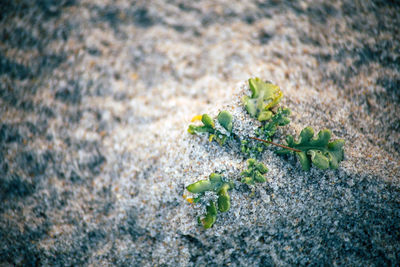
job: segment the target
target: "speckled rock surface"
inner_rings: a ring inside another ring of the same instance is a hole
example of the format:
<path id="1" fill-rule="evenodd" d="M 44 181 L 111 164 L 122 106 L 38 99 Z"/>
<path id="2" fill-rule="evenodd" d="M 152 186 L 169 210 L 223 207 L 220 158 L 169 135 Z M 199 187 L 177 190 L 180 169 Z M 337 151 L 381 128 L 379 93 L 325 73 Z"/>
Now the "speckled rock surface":
<path id="1" fill-rule="evenodd" d="M 400 6 L 398 1 L 134 1 L 23 0 L 0 2 L 0 265 L 103 266 L 190 266 L 221 265 L 274 266 L 301 265 L 394 266 L 400 263 Z M 298 133 L 306 126 L 331 129 L 335 138 L 345 138 L 346 157 L 338 170 L 303 172 L 294 157 L 278 157 L 271 148 L 261 159 L 270 170 L 267 183 L 250 188 L 240 185 L 232 194 L 232 206 L 230 211 L 219 216 L 213 228 L 206 231 L 197 225 L 196 219 L 205 208 L 188 204 L 182 197 L 185 186 L 218 170 L 237 180 L 246 163 L 235 150 L 209 143 L 206 137 L 189 135 L 186 130 L 192 116 L 207 112 L 215 117 L 222 108 L 232 111 L 237 119 L 236 125 L 245 129 L 246 114 L 240 104 L 240 96 L 246 93 L 245 80 L 256 75 L 279 85 L 285 93 L 283 103 L 293 111 L 291 124 L 282 128 L 281 133 Z"/>

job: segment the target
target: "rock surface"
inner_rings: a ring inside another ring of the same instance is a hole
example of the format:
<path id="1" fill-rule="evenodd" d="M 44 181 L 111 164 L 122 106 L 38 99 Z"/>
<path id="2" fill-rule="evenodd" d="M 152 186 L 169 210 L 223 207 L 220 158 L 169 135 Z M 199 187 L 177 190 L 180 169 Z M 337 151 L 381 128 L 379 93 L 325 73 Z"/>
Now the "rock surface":
<path id="1" fill-rule="evenodd" d="M 301 265 L 394 266 L 400 263 L 400 8 L 399 1 L 131 1 L 22 0 L 0 2 L 0 265 L 184 266 L 227 265 L 240 266 Z M 271 148 L 261 159 L 269 169 L 267 184 L 254 186 L 253 191 L 244 185 L 232 192 L 232 206 L 230 211 L 219 216 L 213 228 L 204 231 L 195 221 L 205 207 L 189 204 L 182 198 L 184 187 L 218 170 L 235 179 L 246 164 L 234 150 L 208 142 L 206 137 L 189 135 L 186 130 L 192 116 L 207 112 L 215 117 L 222 108 L 232 111 L 243 126 L 246 114 L 240 104 L 240 96 L 246 93 L 245 80 L 256 75 L 280 86 L 285 94 L 283 103 L 293 111 L 291 124 L 281 132 L 298 133 L 306 126 L 331 129 L 335 138 L 346 139 L 345 159 L 338 170 L 303 172 L 295 159 L 276 156 Z"/>

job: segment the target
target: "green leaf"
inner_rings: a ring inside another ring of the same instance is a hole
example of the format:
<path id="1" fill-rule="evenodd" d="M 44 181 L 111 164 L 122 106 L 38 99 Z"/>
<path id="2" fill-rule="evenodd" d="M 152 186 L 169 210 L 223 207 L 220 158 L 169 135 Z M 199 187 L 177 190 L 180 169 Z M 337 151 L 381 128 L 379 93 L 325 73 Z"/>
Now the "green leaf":
<path id="1" fill-rule="evenodd" d="M 221 212 L 227 212 L 230 208 L 230 197 L 228 191 L 232 189 L 234 185 L 232 181 L 225 181 L 221 174 L 215 173 L 211 173 L 208 179 L 198 181 L 186 187 L 189 192 L 197 194 L 203 194 L 208 191 L 212 191 L 217 193 L 218 197 L 217 201 L 218 203 L 218 210 Z M 217 210 L 215 206 L 215 203 L 211 201 L 209 206 L 207 208 L 207 213 L 205 217 L 201 221 L 205 228 L 210 228 L 215 221 L 216 220 Z M 194 202 L 197 203 L 203 195 L 196 197 Z"/>
<path id="2" fill-rule="evenodd" d="M 246 162 L 248 162 L 248 169 L 241 172 L 242 179 L 241 182 L 249 185 L 253 185 L 256 183 L 262 183 L 266 181 L 266 179 L 263 175 L 268 172 L 268 168 L 263 164 L 259 162 L 258 162 L 254 159 L 250 159 Z"/>
<path id="3" fill-rule="evenodd" d="M 203 126 L 189 125 L 188 132 L 191 134 L 202 133 L 206 133 L 206 132 L 210 133 L 214 133 L 214 129 L 207 126 Z"/>
<path id="4" fill-rule="evenodd" d="M 258 163 L 255 165 L 255 169 L 256 169 L 262 174 L 264 174 L 268 172 L 268 168 L 263 164 L 262 163 Z"/>
<path id="5" fill-rule="evenodd" d="M 249 79 L 249 85 L 252 93 L 251 97 L 247 96 L 244 97 L 243 100 L 245 107 L 248 112 L 252 117 L 256 117 L 260 121 L 266 121 L 272 117 L 272 112 L 269 110 L 278 104 L 282 96 L 282 92 L 279 87 L 269 82 L 265 82 L 258 78 L 251 79 Z"/>
<path id="6" fill-rule="evenodd" d="M 221 111 L 218 115 L 217 119 L 220 125 L 225 128 L 228 132 L 231 132 L 233 127 L 232 120 L 233 122 L 233 116 L 227 111 Z"/>
<path id="7" fill-rule="evenodd" d="M 221 188 L 218 193 L 218 207 L 219 211 L 224 212 L 228 211 L 230 208 L 230 197 L 227 191 L 231 189 L 229 185 L 228 184 L 224 184 Z"/>
<path id="8" fill-rule="evenodd" d="M 213 186 L 211 182 L 208 180 L 201 180 L 186 187 L 187 190 L 192 193 L 202 193 L 207 191 L 212 190 Z"/>
<path id="9" fill-rule="evenodd" d="M 203 114 L 202 116 L 195 116 L 191 121 L 196 121 L 200 120 L 204 125 L 192 125 L 194 124 L 189 125 L 188 130 L 189 133 L 191 134 L 210 133 L 209 142 L 215 141 L 221 146 L 225 144 L 229 137 L 229 136 L 221 132 L 215 128 L 215 124 L 213 119 L 207 114 Z M 230 113 L 226 111 L 221 111 L 218 116 L 218 123 L 228 131 L 231 132 L 233 127 L 233 118 Z"/>
<path id="10" fill-rule="evenodd" d="M 210 128 L 214 128 L 215 124 L 214 126 L 214 122 L 212 118 L 207 114 L 203 114 L 202 117 L 201 121 L 202 121 L 205 126 Z"/>
<path id="11" fill-rule="evenodd" d="M 261 121 L 267 121 L 267 120 L 271 119 L 271 118 L 273 114 L 271 111 L 262 111 L 259 113 L 258 120 Z"/>
<path id="12" fill-rule="evenodd" d="M 211 133 L 211 134 L 215 133 L 214 124 L 214 122 L 212 118 L 207 114 L 203 114 L 201 117 L 201 122 L 202 120 L 203 125 L 199 126 L 193 125 L 194 124 L 189 125 L 188 131 L 190 134 L 205 133 Z M 195 121 L 200 119 L 199 116 L 195 116 L 193 120 L 191 121 Z"/>
<path id="13" fill-rule="evenodd" d="M 208 206 L 206 208 L 206 214 L 204 218 L 200 220 L 202 224 L 205 229 L 211 228 L 215 221 L 216 221 L 217 211 L 215 204 L 213 201 L 210 201 Z"/>
<path id="14" fill-rule="evenodd" d="M 344 140 L 340 139 L 332 142 L 329 142 L 331 138 L 331 133 L 328 129 L 321 130 L 314 139 L 314 130 L 310 127 L 306 127 L 301 132 L 298 141 L 294 140 L 293 136 L 290 135 L 286 137 L 287 146 L 296 149 L 301 150 L 301 152 L 294 152 L 297 154 L 303 170 L 309 170 L 312 162 L 318 169 L 337 169 L 339 165 L 339 162 L 343 160 L 344 156 L 343 148 L 344 144 Z M 294 153 L 291 150 L 283 149 L 276 152 L 279 154 L 283 154 Z"/>
<path id="15" fill-rule="evenodd" d="M 218 174 L 214 173 L 212 173 L 209 177 L 209 179 L 203 180 L 198 181 L 186 187 L 187 190 L 192 193 L 204 193 L 207 191 L 217 191 L 221 187 L 223 183 L 222 176 Z"/>
<path id="16" fill-rule="evenodd" d="M 288 117 L 290 116 L 291 112 L 289 108 L 278 108 L 277 112 L 271 119 L 271 120 L 262 127 L 261 131 L 263 134 L 264 139 L 272 137 L 276 132 L 278 126 L 284 126 L 290 123 L 290 119 Z"/>
<path id="17" fill-rule="evenodd" d="M 270 141 L 276 132 L 278 127 L 278 126 L 282 126 L 287 125 L 290 121 L 288 117 L 291 113 L 290 109 L 284 108 L 279 107 L 276 112 L 271 118 L 269 122 L 264 122 L 262 126 L 261 126 L 255 130 L 255 135 L 259 138 Z M 269 144 L 246 140 L 241 140 L 241 146 L 240 148 L 242 153 L 243 153 L 247 156 L 258 157 L 265 149 Z"/>

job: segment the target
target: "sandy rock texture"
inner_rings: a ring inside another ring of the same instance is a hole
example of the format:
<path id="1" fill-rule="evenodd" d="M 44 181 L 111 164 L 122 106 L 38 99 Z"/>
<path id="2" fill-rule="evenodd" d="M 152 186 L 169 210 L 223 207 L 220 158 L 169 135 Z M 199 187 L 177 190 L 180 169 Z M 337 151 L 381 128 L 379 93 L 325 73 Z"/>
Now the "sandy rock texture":
<path id="1" fill-rule="evenodd" d="M 234 1 L 216 0 L 194 1 L 21 0 L 0 2 L 0 266 L 284 266 L 295 265 L 397 266 L 400 262 L 400 7 L 399 1 Z M 316 131 L 327 128 L 332 130 L 334 138 L 345 138 L 345 160 L 337 170 L 303 172 L 295 157 L 279 157 L 270 148 L 260 160 L 269 168 L 266 184 L 249 187 L 237 183 L 237 189 L 232 192 L 232 208 L 219 216 L 213 228 L 205 230 L 197 225 L 197 217 L 203 213 L 205 206 L 188 204 L 182 197 L 188 184 L 207 177 L 211 172 L 222 171 L 232 179 L 239 181 L 239 173 L 247 165 L 236 149 L 208 142 L 207 137 L 188 135 L 187 128 L 193 115 L 205 113 L 215 116 L 224 108 L 235 115 L 237 128 L 244 127 L 248 116 L 241 105 L 240 97 L 249 92 L 245 80 L 256 76 L 273 82 L 281 87 L 285 95 L 282 104 L 292 109 L 291 124 L 282 128 L 276 140 L 287 133 L 298 134 L 304 126 L 312 126 Z"/>

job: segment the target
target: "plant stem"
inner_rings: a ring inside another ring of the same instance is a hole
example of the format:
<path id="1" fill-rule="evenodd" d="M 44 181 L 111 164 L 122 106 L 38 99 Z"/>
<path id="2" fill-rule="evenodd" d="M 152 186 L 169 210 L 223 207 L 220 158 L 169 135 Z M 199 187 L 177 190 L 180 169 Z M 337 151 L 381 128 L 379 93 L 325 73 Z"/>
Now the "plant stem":
<path id="1" fill-rule="evenodd" d="M 249 137 L 249 138 L 263 142 L 271 144 L 285 149 L 291 150 L 295 152 L 301 152 L 303 151 L 293 148 L 283 145 L 279 144 L 266 140 L 254 137 Z"/>

